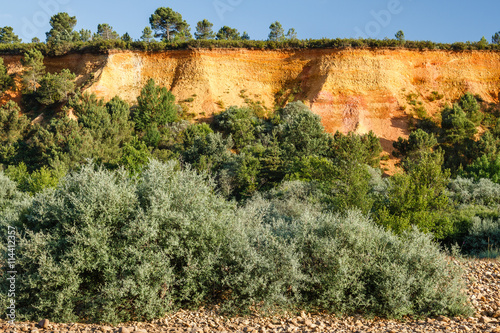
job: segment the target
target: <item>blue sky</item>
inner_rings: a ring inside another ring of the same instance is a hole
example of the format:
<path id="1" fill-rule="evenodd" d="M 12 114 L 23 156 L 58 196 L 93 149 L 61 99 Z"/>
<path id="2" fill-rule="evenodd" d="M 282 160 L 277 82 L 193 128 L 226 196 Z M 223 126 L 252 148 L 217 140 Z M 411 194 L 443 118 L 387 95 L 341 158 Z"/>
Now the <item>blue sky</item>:
<path id="1" fill-rule="evenodd" d="M 45 41 L 45 32 L 50 31 L 49 18 L 55 13 L 64 11 L 77 18 L 76 31 L 85 28 L 95 32 L 99 23 L 108 23 L 121 35 L 127 32 L 135 39 L 139 38 L 144 27 L 149 25 L 149 16 L 159 7 L 169 7 L 181 13 L 183 17 L 191 26 L 193 32 L 197 22 L 205 18 L 213 23 L 216 31 L 224 25 L 236 28 L 241 32 L 247 31 L 252 39 L 267 39 L 270 24 L 278 19 L 286 30 L 292 27 L 296 29 L 299 38 L 345 38 L 362 36 L 382 39 L 386 37 L 392 38 L 399 29 L 404 31 L 407 39 L 416 40 L 431 40 L 437 42 L 478 41 L 483 35 L 490 41 L 493 34 L 500 30 L 500 1 L 485 0 L 465 1 L 413 0 L 238 0 L 144 0 L 140 1 L 126 0 L 115 1 L 97 0 L 19 0 L 4 2 L 0 14 L 0 26 L 12 26 L 14 30 L 26 43 L 36 36 Z"/>

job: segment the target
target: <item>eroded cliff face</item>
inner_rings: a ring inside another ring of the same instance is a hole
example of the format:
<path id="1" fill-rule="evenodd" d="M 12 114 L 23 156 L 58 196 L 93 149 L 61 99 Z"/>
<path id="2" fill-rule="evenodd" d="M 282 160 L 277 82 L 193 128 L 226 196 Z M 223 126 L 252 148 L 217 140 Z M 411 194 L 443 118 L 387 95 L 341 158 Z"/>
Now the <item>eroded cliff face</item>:
<path id="1" fill-rule="evenodd" d="M 52 72 L 67 68 L 78 74 L 78 84 L 87 84 L 84 89 L 108 100 L 117 95 L 131 103 L 135 103 L 142 87 L 150 77 L 172 91 L 178 100 L 201 119 L 232 105 L 242 106 L 249 102 L 258 102 L 270 110 L 274 108 L 276 101 L 303 100 L 316 113 L 321 116 L 323 123 L 328 131 L 353 131 L 364 133 L 373 130 L 380 138 L 385 150 L 390 152 L 393 143 L 398 137 L 407 135 L 408 114 L 412 113 L 411 99 L 420 102 L 430 116 L 440 110 L 445 103 L 454 100 L 467 91 L 481 95 L 484 100 L 497 103 L 500 91 L 500 52 L 474 51 L 467 52 L 369 49 L 271 51 L 249 50 L 220 50 L 190 50 L 153 53 L 126 51 L 118 51 L 105 55 L 81 54 L 46 59 L 47 69 Z M 19 57 L 4 57 L 10 73 L 21 72 Z M 444 97 L 436 100 L 430 98 L 433 91 Z"/>

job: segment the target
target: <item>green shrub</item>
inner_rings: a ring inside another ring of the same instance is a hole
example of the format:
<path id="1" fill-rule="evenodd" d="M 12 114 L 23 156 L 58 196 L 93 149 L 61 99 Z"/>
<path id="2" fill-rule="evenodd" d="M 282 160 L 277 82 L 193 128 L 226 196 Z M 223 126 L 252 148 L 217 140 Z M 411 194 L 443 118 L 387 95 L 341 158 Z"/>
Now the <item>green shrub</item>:
<path id="1" fill-rule="evenodd" d="M 465 302 L 467 296 L 461 293 L 461 277 L 457 267 L 453 266 L 430 238 L 414 230 L 406 233 L 400 238 L 377 227 L 366 217 L 357 212 L 335 215 L 323 213 L 314 201 L 315 192 L 308 184 L 290 183 L 264 198 L 257 196 L 241 209 L 214 193 L 214 185 L 202 175 L 189 170 L 180 170 L 178 163 L 163 164 L 152 160 L 137 178 L 130 178 L 124 170 L 106 171 L 89 164 L 66 176 L 55 190 L 37 194 L 27 206 L 9 218 L 24 232 L 18 242 L 18 277 L 16 305 L 19 319 L 36 319 L 49 316 L 55 321 L 93 321 L 113 323 L 156 318 L 177 307 L 190 307 L 218 303 L 226 310 L 243 311 L 252 306 L 287 308 L 298 306 L 338 312 L 356 312 L 394 317 L 406 315 L 468 315 L 470 311 Z M 0 203 L 7 202 L 7 207 L 18 205 L 22 200 L 13 183 L 0 173 Z M 0 299 L 1 307 L 7 303 L 4 283 Z M 5 220 L 4 208 L 0 213 L 3 224 Z"/>
<path id="2" fill-rule="evenodd" d="M 444 253 L 440 252 L 438 245 L 432 242 L 430 237 L 415 230 L 407 232 L 400 238 L 376 226 L 365 216 L 355 211 L 348 212 L 344 215 L 323 213 L 302 198 L 293 195 L 283 198 L 282 194 L 270 200 L 256 199 L 247 205 L 248 225 L 255 230 L 256 221 L 260 218 L 266 231 L 270 230 L 275 242 L 282 244 L 281 248 L 289 247 L 296 256 L 284 256 L 280 264 L 290 266 L 283 270 L 282 279 L 288 278 L 288 293 L 282 296 L 291 299 L 298 298 L 302 306 L 310 306 L 337 312 L 358 312 L 396 317 L 413 314 L 425 315 L 443 313 L 449 315 L 469 313 L 466 303 L 466 297 L 460 294 L 461 280 L 459 269 L 451 264 Z M 253 241 L 264 254 L 268 251 L 266 242 Z M 296 266 L 302 269 L 290 276 Z"/>
<path id="3" fill-rule="evenodd" d="M 475 255 L 484 256 L 489 256 L 488 253 L 497 253 L 500 249 L 500 218 L 492 219 L 475 217 L 472 225 L 467 236 L 464 239 L 462 247 L 468 252 Z"/>
<path id="4" fill-rule="evenodd" d="M 14 85 L 14 81 L 11 76 L 8 75 L 6 67 L 4 66 L 4 62 L 3 58 L 0 57 L 0 95 L 6 90 L 10 88 Z"/>
<path id="5" fill-rule="evenodd" d="M 255 141 L 256 135 L 259 131 L 258 125 L 261 125 L 261 121 L 255 116 L 254 111 L 250 108 L 239 108 L 233 106 L 214 117 L 215 126 L 227 134 L 231 134 L 236 148 L 241 149 Z"/>
<path id="6" fill-rule="evenodd" d="M 33 171 L 30 175 L 25 164 L 21 162 L 18 166 L 10 165 L 5 172 L 8 177 L 15 181 L 18 185 L 18 187 L 21 191 L 33 194 L 40 192 L 47 188 L 54 188 L 58 185 L 59 179 L 62 175 L 61 172 L 57 172 L 56 170 L 51 170 L 44 166 L 38 170 Z"/>
<path id="7" fill-rule="evenodd" d="M 466 205 L 500 206 L 500 184 L 497 184 L 488 179 L 482 178 L 478 180 L 467 178 L 458 177 L 450 182 L 448 186 L 448 191 L 447 195 L 455 202 L 459 204 Z"/>
<path id="8" fill-rule="evenodd" d="M 53 74 L 49 73 L 45 74 L 40 80 L 40 87 L 36 91 L 36 98 L 39 103 L 45 105 L 50 105 L 67 100 L 68 96 L 75 91 L 75 85 L 74 81 L 76 77 L 76 75 L 72 73 L 67 69 L 63 69 L 60 73 Z"/>
<path id="9" fill-rule="evenodd" d="M 472 164 L 468 165 L 465 170 L 461 173 L 463 176 L 473 178 L 477 180 L 482 178 L 486 178 L 496 183 L 500 184 L 500 154 L 492 156 L 483 155 L 475 160 Z"/>

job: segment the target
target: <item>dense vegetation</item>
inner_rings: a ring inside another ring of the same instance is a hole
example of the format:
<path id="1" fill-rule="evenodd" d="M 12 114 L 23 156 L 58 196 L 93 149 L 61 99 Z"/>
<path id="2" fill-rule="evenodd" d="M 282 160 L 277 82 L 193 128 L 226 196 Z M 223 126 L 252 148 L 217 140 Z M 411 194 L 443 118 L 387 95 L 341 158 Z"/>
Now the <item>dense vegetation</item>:
<path id="1" fill-rule="evenodd" d="M 159 8 L 153 15 L 139 42 L 132 42 L 129 35 L 119 38 L 110 25 L 102 23 L 94 37 L 89 30 L 72 31 L 77 19 L 64 13 L 53 16 L 46 43 L 18 44 L 12 30 L 3 29 L 5 50 L 22 51 L 21 106 L 11 100 L 0 107 L 0 232 L 5 235 L 9 225 L 18 228 L 17 264 L 18 278 L 16 304 L 20 318 L 33 319 L 45 316 L 61 321 L 84 320 L 110 322 L 151 319 L 176 308 L 218 304 L 227 312 L 307 308 L 312 310 L 398 317 L 409 315 L 468 315 L 471 311 L 462 290 L 461 273 L 443 250 L 456 243 L 464 255 L 497 256 L 500 248 L 500 108 L 468 93 L 443 109 L 437 118 L 428 117 L 417 94 L 408 94 L 408 104 L 413 106 L 412 133 L 394 144 L 402 169 L 392 177 L 383 176 L 380 168 L 381 146 L 375 134 L 326 134 L 319 117 L 292 96 L 277 96 L 274 111 L 245 97 L 246 107 L 227 107 L 208 124 L 192 122 L 189 113 L 168 89 L 148 81 L 133 107 L 118 97 L 106 102 L 93 95 L 81 94 L 75 85 L 75 75 L 67 70 L 47 74 L 43 62 L 44 54 L 96 48 L 135 47 L 149 49 L 188 47 L 333 47 L 390 45 L 412 47 L 400 30 L 395 40 L 299 41 L 291 28 L 286 35 L 279 21 L 272 24 L 269 41 L 249 41 L 248 35 L 228 26 L 214 33 L 210 21 L 200 21 L 193 41 L 187 22 L 169 8 Z M 14 81 L 0 61 L 0 92 L 14 87 Z M 1 284 L 0 306 L 7 305 L 6 284 Z M 0 245 L 3 267 L 8 254 L 5 244 Z M 442 95 L 433 91 L 428 100 L 442 99 Z M 150 42 L 155 36 L 163 42 Z"/>
<path id="2" fill-rule="evenodd" d="M 257 102 L 244 107 L 230 107 L 216 116 L 211 124 L 189 122 L 172 94 L 151 80 L 145 85 L 134 109 L 118 97 L 106 102 L 93 96 L 70 92 L 59 101 L 46 105 L 40 87 L 44 81 L 40 79 L 35 92 L 25 89 L 24 103 L 48 116 L 44 123 L 29 123 L 29 114 L 20 116 L 18 104 L 10 102 L 0 108 L 1 171 L 0 218 L 2 233 L 10 225 L 20 230 L 18 271 L 21 314 L 29 319 L 49 315 L 60 321 L 87 320 L 110 322 L 154 318 L 171 309 L 217 303 L 227 311 L 306 308 L 339 312 L 396 317 L 408 315 L 469 314 L 458 269 L 451 265 L 440 246 L 458 242 L 464 253 L 490 255 L 500 246 L 500 187 L 497 168 L 492 167 L 500 154 L 498 110 L 467 93 L 452 107 L 443 108 L 441 126 L 429 119 L 417 119 L 411 137 L 395 144 L 401 158 L 402 172 L 386 179 L 379 168 L 381 146 L 375 134 L 326 134 L 319 118 L 300 102 L 293 102 L 268 114 Z M 78 120 L 68 119 L 66 108 L 71 108 Z M 475 125 L 481 126 L 483 135 L 478 139 Z"/>

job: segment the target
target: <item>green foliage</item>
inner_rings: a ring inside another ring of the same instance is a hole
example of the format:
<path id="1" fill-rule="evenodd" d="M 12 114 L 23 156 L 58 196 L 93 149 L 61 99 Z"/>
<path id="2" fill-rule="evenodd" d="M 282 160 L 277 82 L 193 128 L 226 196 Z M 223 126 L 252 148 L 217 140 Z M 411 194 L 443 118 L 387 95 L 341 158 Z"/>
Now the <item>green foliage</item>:
<path id="1" fill-rule="evenodd" d="M 451 109 L 448 105 L 442 112 L 442 127 L 444 131 L 444 136 L 447 142 L 453 143 L 457 143 L 466 139 L 473 137 L 477 131 L 473 122 L 468 119 L 466 114 L 459 104 L 454 104 Z"/>
<path id="2" fill-rule="evenodd" d="M 82 42 L 88 42 L 88 41 L 92 40 L 92 34 L 90 30 L 86 29 L 81 29 L 78 33 L 79 35 L 77 39 L 78 40 Z"/>
<path id="3" fill-rule="evenodd" d="M 101 99 L 100 101 L 94 94 L 90 95 L 86 94 L 82 96 L 78 95 L 69 100 L 68 107 L 73 109 L 75 115 L 78 119 L 78 123 L 82 125 L 83 129 L 92 137 L 93 147 L 92 157 L 99 162 L 105 163 L 109 166 L 115 166 L 121 158 L 123 146 L 132 139 L 133 123 L 129 120 L 130 114 L 130 109 L 128 104 L 118 97 L 114 97 L 113 99 L 106 103 Z"/>
<path id="4" fill-rule="evenodd" d="M 97 32 L 94 36 L 95 41 L 96 40 L 101 40 L 99 39 L 106 40 L 118 39 L 120 38 L 118 33 L 117 32 L 113 30 L 113 27 L 106 23 L 102 23 L 104 24 L 98 24 L 97 28 Z"/>
<path id="5" fill-rule="evenodd" d="M 448 105 L 442 110 L 442 127 L 441 136 L 442 146 L 445 152 L 445 166 L 453 170 L 458 170 L 460 166 L 465 166 L 469 164 L 473 153 L 474 137 L 477 131 L 475 124 L 467 117 L 467 115 L 459 104 L 455 103 L 451 109 Z"/>
<path id="6" fill-rule="evenodd" d="M 55 170 L 50 170 L 44 166 L 38 170 L 29 173 L 25 164 L 23 163 L 16 166 L 10 165 L 5 172 L 7 176 L 18 184 L 18 189 L 33 195 L 42 191 L 48 188 L 55 188 L 58 184 L 59 180 L 63 175 L 62 173 Z"/>
<path id="7" fill-rule="evenodd" d="M 294 28 L 290 28 L 287 33 L 285 37 L 286 37 L 287 40 L 298 40 L 297 35 L 297 33 Z"/>
<path id="8" fill-rule="evenodd" d="M 198 22 L 196 28 L 195 38 L 198 40 L 205 40 L 214 39 L 215 35 L 212 29 L 213 27 L 213 23 L 209 22 L 209 21 L 205 19 L 203 20 Z"/>
<path id="9" fill-rule="evenodd" d="M 163 164 L 153 161 L 133 180 L 122 170 L 109 172 L 89 164 L 65 177 L 55 190 L 38 194 L 19 211 L 22 217 L 10 216 L 24 232 L 15 253 L 19 255 L 16 305 L 23 309 L 19 319 L 33 319 L 50 315 L 53 321 L 86 321 L 114 323 L 158 318 L 177 306 L 194 307 L 207 304 L 222 304 L 222 310 L 244 311 L 255 305 L 284 308 L 309 306 L 322 311 L 398 317 L 409 315 L 469 315 L 460 272 L 428 237 L 414 230 L 399 237 L 384 231 L 358 212 L 335 215 L 320 212 L 315 204 L 304 199 L 312 193 L 308 186 L 295 185 L 280 189 L 266 199 L 257 196 L 241 209 L 215 194 L 213 184 L 189 169 L 180 171 L 176 163 Z M 10 182 L 0 172 L 0 183 L 11 186 L 0 187 L 0 202 L 21 200 Z M 2 306 L 8 300 L 0 295 Z"/>
<path id="10" fill-rule="evenodd" d="M 220 168 L 223 164 L 230 160 L 230 151 L 233 146 L 232 138 L 225 139 L 223 138 L 221 133 L 216 133 L 203 131 L 199 131 L 199 134 L 192 139 L 192 144 L 184 147 L 182 154 L 184 161 L 185 161 L 191 164 L 198 170 L 209 171 L 214 171 Z"/>
<path id="11" fill-rule="evenodd" d="M 12 214 L 19 204 L 25 200 L 26 195 L 22 193 L 18 190 L 17 185 L 13 180 L 6 176 L 4 172 L 0 170 L 0 230 L 4 231 L 7 226 L 6 224 L 9 213 Z M 0 247 L 3 252 L 6 246 L 3 243 Z M 8 222 L 14 222 L 13 220 Z"/>
<path id="12" fill-rule="evenodd" d="M 490 257 L 489 253 L 494 252 L 498 257 L 498 252 L 500 249 L 500 218 L 495 219 L 487 218 L 482 219 L 478 217 L 475 217 L 468 234 L 464 239 L 463 246 L 469 253 L 483 257 Z"/>
<path id="13" fill-rule="evenodd" d="M 468 178 L 457 177 L 456 179 L 452 180 L 448 186 L 448 195 L 455 203 L 462 205 L 471 205 L 500 207 L 500 184 L 497 184 L 486 178 L 482 178 L 475 180 Z M 499 210 L 498 214 L 500 214 Z"/>
<path id="14" fill-rule="evenodd" d="M 150 27 L 145 27 L 142 33 L 141 38 L 142 41 L 148 43 L 152 41 L 154 36 L 153 37 L 153 32 Z"/>
<path id="15" fill-rule="evenodd" d="M 376 135 L 371 130 L 369 133 L 361 135 L 350 132 L 349 134 L 345 135 L 337 131 L 330 142 L 330 147 L 329 156 L 337 161 L 348 161 L 356 163 L 365 164 L 375 168 L 378 168 L 380 164 L 380 155 L 382 152 L 382 148 L 380 144 L 380 141 Z"/>
<path id="16" fill-rule="evenodd" d="M 170 8 L 160 7 L 151 16 L 149 20 L 151 25 L 152 29 L 156 32 L 155 37 L 159 37 L 163 40 L 169 42 L 173 40 L 177 35 L 182 33 L 188 26 L 185 20 L 182 19 L 182 15 L 179 13 L 174 11 Z"/>
<path id="17" fill-rule="evenodd" d="M 46 166 L 56 169 L 66 168 L 71 169 L 83 162 L 88 158 L 92 158 L 92 153 L 94 149 L 93 139 L 89 132 L 81 125 L 67 117 L 58 119 L 54 118 L 47 126 L 34 125 L 33 133 L 29 140 L 25 151 L 19 151 L 19 157 L 23 159 L 29 167 L 37 169 Z"/>
<path id="18" fill-rule="evenodd" d="M 4 64 L 3 58 L 0 57 L 0 96 L 6 90 L 14 86 L 14 82 L 12 78 L 12 77 L 7 74 L 7 70 Z"/>
<path id="19" fill-rule="evenodd" d="M 241 149 L 254 142 L 260 129 L 259 126 L 263 123 L 256 116 L 253 110 L 247 107 L 239 108 L 234 106 L 227 109 L 214 117 L 214 123 L 217 128 L 226 133 L 231 135 L 237 149 Z"/>
<path id="20" fill-rule="evenodd" d="M 377 222 L 399 234 L 416 226 L 423 232 L 432 233 L 438 239 L 446 238 L 453 233 L 453 222 L 446 213 L 450 208 L 450 203 L 445 191 L 448 183 L 449 171 L 442 171 L 443 153 L 438 151 L 433 153 L 423 153 L 417 160 L 409 161 L 406 165 L 407 173 L 394 175 L 390 181 L 390 185 L 383 201 L 377 203 L 376 216 Z"/>
<path id="21" fill-rule="evenodd" d="M 404 44 L 405 40 L 405 36 L 403 31 L 401 30 L 399 30 L 395 35 L 395 37 L 400 43 Z"/>
<path id="22" fill-rule="evenodd" d="M 287 40 L 297 40 L 297 34 L 294 28 L 290 28 L 287 33 L 286 35 L 280 22 L 276 21 L 271 24 L 269 28 L 270 32 L 268 36 L 268 40 L 274 42 L 283 42 Z"/>
<path id="23" fill-rule="evenodd" d="M 492 37 L 492 43 L 498 45 L 500 45 L 500 32 L 495 33 Z"/>
<path id="24" fill-rule="evenodd" d="M 58 55 L 74 52 L 100 52 L 115 49 L 150 51 L 181 50 L 196 48 L 205 48 L 210 49 L 219 48 L 223 49 L 230 48 L 256 49 L 260 50 L 293 49 L 317 49 L 321 48 L 338 49 L 355 48 L 359 49 L 376 48 L 391 48 L 400 47 L 400 42 L 395 39 L 386 39 L 382 40 L 372 39 L 311 39 L 303 40 L 287 37 L 283 42 L 253 40 L 246 34 L 245 38 L 226 40 L 192 40 L 185 37 L 189 33 L 184 28 L 183 38 L 177 38 L 171 37 L 170 41 L 165 39 L 159 42 L 147 42 L 139 41 L 125 44 L 122 40 L 78 42 L 78 34 L 74 32 L 67 38 L 72 38 L 74 42 L 63 41 L 58 44 L 38 44 L 37 48 L 47 53 Z M 406 41 L 404 46 L 408 49 L 427 50 L 442 50 L 460 52 L 471 50 L 480 50 L 485 49 L 477 42 L 447 44 L 428 41 Z M 22 54 L 32 47 L 32 44 L 0 44 L 0 54 Z M 489 44 L 485 50 L 500 50 L 500 44 Z"/>
<path id="25" fill-rule="evenodd" d="M 440 99 L 444 98 L 444 95 L 439 93 L 438 91 L 432 91 L 430 96 L 428 98 L 429 101 L 432 102 L 433 102 L 437 100 L 442 100 Z"/>
<path id="26" fill-rule="evenodd" d="M 178 119 L 178 107 L 174 104 L 175 99 L 174 95 L 164 87 L 157 86 L 153 79 L 149 79 L 145 86 L 143 88 L 139 97 L 137 98 L 138 104 L 137 108 L 133 111 L 133 118 L 137 130 L 142 131 L 146 130 L 151 124 L 156 124 L 156 126 L 162 126 L 175 121 Z"/>
<path id="27" fill-rule="evenodd" d="M 173 42 L 179 43 L 181 42 L 185 42 L 193 39 L 190 29 L 190 25 L 188 24 L 186 24 L 175 36 L 173 39 Z"/>
<path id="28" fill-rule="evenodd" d="M 273 41 L 282 41 L 285 39 L 285 35 L 284 30 L 280 22 L 278 21 L 276 21 L 271 24 L 269 28 L 270 30 L 269 37 L 268 35 L 268 40 Z"/>
<path id="29" fill-rule="evenodd" d="M 290 159 L 296 156 L 315 155 L 321 156 L 327 154 L 329 140 L 329 136 L 325 132 L 319 116 L 311 112 L 309 108 L 301 102 L 288 103 L 286 107 L 278 111 L 276 118 L 279 123 L 276 130 L 276 134 L 280 142 L 281 148 L 284 152 L 286 159 Z"/>
<path id="30" fill-rule="evenodd" d="M 123 148 L 123 154 L 120 161 L 120 165 L 124 166 L 128 170 L 133 173 L 139 173 L 142 169 L 147 163 L 151 157 L 150 151 L 145 142 L 138 140 L 135 136 L 130 143 L 126 143 Z"/>
<path id="31" fill-rule="evenodd" d="M 44 58 L 42 54 L 39 50 L 35 49 L 31 49 L 26 52 L 21 60 L 21 64 L 22 64 L 24 68 L 22 77 L 25 89 L 30 92 L 36 92 L 38 88 L 41 79 L 45 72 L 45 67 L 43 63 Z"/>
<path id="32" fill-rule="evenodd" d="M 127 31 L 121 38 L 121 40 L 127 43 L 132 42 L 133 40 L 132 38 L 128 33 Z"/>
<path id="33" fill-rule="evenodd" d="M 52 74 L 50 73 L 45 74 L 40 80 L 40 87 L 36 91 L 36 100 L 41 104 L 46 105 L 50 105 L 61 102 L 67 100 L 69 95 L 73 93 L 75 89 L 75 81 L 76 75 L 72 73 L 67 69 L 64 69 L 59 73 Z"/>
<path id="34" fill-rule="evenodd" d="M 479 42 L 477 43 L 478 49 L 487 49 L 489 44 L 486 38 L 483 36 Z"/>
<path id="35" fill-rule="evenodd" d="M 239 40 L 242 38 L 241 37 L 237 29 L 228 27 L 229 26 L 224 26 L 217 32 L 216 36 L 216 40 Z"/>
<path id="36" fill-rule="evenodd" d="M 397 157 L 402 157 L 402 165 L 405 166 L 405 161 L 408 160 L 413 161 L 418 160 L 425 155 L 429 153 L 434 151 L 438 144 L 437 140 L 433 134 L 429 134 L 419 128 L 415 131 L 411 132 L 408 139 L 399 138 L 397 142 L 393 143 L 394 148 L 397 150 L 392 153 Z"/>
<path id="37" fill-rule="evenodd" d="M 461 108 L 466 114 L 467 118 L 472 121 L 477 126 L 482 120 L 482 114 L 478 111 L 480 111 L 480 105 L 478 101 L 474 95 L 468 92 L 459 99 L 458 103 Z"/>
<path id="38" fill-rule="evenodd" d="M 14 101 L 9 101 L 0 108 L 0 163 L 7 163 L 12 157 L 16 155 L 18 148 L 17 142 L 25 136 L 29 123 L 29 121 L 26 116 L 20 114 L 21 111 L 18 105 Z"/>
<path id="39" fill-rule="evenodd" d="M 22 40 L 13 32 L 13 28 L 9 26 L 4 26 L 6 27 L 0 28 L 0 43 L 6 44 L 10 44 L 21 43 Z"/>
<path id="40" fill-rule="evenodd" d="M 492 155 L 483 155 L 477 159 L 471 164 L 467 166 L 463 172 L 460 172 L 462 176 L 478 180 L 482 178 L 486 178 L 496 183 L 500 184 L 500 154 Z"/>
<path id="41" fill-rule="evenodd" d="M 374 226 L 368 219 L 357 212 L 350 212 L 344 215 L 321 214 L 293 196 L 289 199 L 275 199 L 270 202 L 257 201 L 249 204 L 252 214 L 248 220 L 253 222 L 261 217 L 276 241 L 270 244 L 259 242 L 260 251 L 269 258 L 276 257 L 275 248 L 282 249 L 280 264 L 282 278 L 288 277 L 288 300 L 297 295 L 294 290 L 299 290 L 301 298 L 309 304 L 332 311 L 347 313 L 357 311 L 367 314 L 377 313 L 392 316 L 400 316 L 411 313 L 432 313 L 430 297 L 437 301 L 435 291 L 440 290 L 438 281 L 446 281 L 453 276 L 454 294 L 458 294 L 460 279 L 458 272 L 453 273 L 449 271 L 438 277 L 434 268 L 424 266 L 428 263 L 433 267 L 449 267 L 445 255 L 436 255 L 439 251 L 437 246 L 431 243 L 428 237 L 414 231 L 402 238 L 398 238 Z M 461 306 L 456 307 L 459 303 L 446 301 L 442 302 L 433 303 L 448 304 L 450 312 L 457 311 Z M 291 267 L 303 267 L 300 271 L 292 271 Z M 444 300 L 449 297 L 442 294 L 438 298 Z M 286 255 L 291 249 L 296 256 Z M 249 226 L 255 229 L 255 222 Z M 419 277 L 411 276 L 418 273 Z"/>
<path id="42" fill-rule="evenodd" d="M 75 36 L 73 33 L 73 29 L 77 22 L 76 16 L 71 17 L 68 13 L 62 12 L 52 16 L 50 20 L 51 30 L 46 33 L 47 43 L 59 44 L 65 42 L 69 42 L 73 41 Z"/>
<path id="43" fill-rule="evenodd" d="M 182 140 L 181 138 L 183 145 L 187 148 L 193 146 L 196 140 L 200 138 L 205 138 L 208 134 L 213 133 L 211 134 L 215 133 L 213 131 L 208 124 L 204 123 L 200 124 L 193 124 L 191 125 L 182 132 Z"/>

